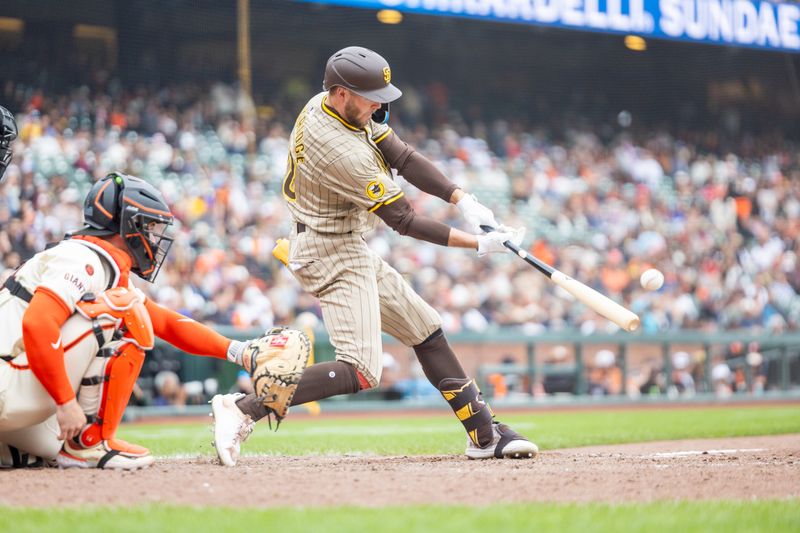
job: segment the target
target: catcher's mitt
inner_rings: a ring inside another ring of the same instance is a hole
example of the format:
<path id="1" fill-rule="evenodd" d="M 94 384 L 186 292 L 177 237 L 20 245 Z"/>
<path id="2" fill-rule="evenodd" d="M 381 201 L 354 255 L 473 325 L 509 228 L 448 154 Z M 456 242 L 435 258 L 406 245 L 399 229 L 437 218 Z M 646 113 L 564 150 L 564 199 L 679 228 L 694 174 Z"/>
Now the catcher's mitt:
<path id="1" fill-rule="evenodd" d="M 285 327 L 274 327 L 262 337 L 249 342 L 243 357 L 243 366 L 250 375 L 256 393 L 265 406 L 273 413 L 280 422 L 286 414 L 311 352 L 311 343 L 308 336 L 302 331 Z"/>

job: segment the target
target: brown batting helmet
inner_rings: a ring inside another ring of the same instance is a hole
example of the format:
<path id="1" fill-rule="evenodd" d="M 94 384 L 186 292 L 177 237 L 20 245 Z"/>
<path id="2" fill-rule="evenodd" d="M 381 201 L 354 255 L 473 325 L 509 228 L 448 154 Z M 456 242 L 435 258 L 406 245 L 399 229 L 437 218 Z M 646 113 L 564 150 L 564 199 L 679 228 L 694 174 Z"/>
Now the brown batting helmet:
<path id="1" fill-rule="evenodd" d="M 335 53 L 330 57 L 326 65 L 323 87 L 326 91 L 335 86 L 342 86 L 371 101 L 385 104 L 393 101 L 401 96 L 402 92 L 391 83 L 391 70 L 387 61 L 381 56 L 375 52 L 366 48 L 355 46 L 350 46 Z"/>

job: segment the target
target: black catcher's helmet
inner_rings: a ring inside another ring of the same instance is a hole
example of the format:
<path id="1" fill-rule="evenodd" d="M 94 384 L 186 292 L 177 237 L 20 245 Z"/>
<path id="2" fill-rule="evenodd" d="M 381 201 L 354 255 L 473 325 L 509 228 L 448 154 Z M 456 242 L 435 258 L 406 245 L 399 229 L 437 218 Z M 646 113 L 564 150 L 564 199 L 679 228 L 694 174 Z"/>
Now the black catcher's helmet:
<path id="1" fill-rule="evenodd" d="M 0 105 L 0 181 L 6 169 L 10 163 L 13 154 L 10 148 L 10 143 L 16 139 L 18 131 L 13 115 L 5 108 Z"/>
<path id="2" fill-rule="evenodd" d="M 85 227 L 74 234 L 102 236 L 118 234 L 124 239 L 128 250 L 135 260 L 131 270 L 144 279 L 152 282 L 156 277 L 173 241 L 166 233 L 174 218 L 160 193 L 150 184 L 139 178 L 119 173 L 111 173 L 94 184 L 84 202 L 84 213 Z"/>

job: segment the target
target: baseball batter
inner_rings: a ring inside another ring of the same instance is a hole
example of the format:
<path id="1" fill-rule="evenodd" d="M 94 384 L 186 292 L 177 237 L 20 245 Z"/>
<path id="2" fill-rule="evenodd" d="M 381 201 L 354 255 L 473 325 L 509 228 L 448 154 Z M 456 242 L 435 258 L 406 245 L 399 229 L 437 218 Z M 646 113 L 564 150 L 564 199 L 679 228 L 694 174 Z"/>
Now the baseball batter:
<path id="1" fill-rule="evenodd" d="M 381 330 L 413 348 L 428 379 L 441 391 L 468 433 L 466 454 L 472 458 L 535 457 L 537 446 L 495 419 L 474 381 L 467 376 L 442 332 L 440 314 L 418 296 L 397 271 L 370 249 L 362 237 L 382 220 L 399 233 L 444 246 L 476 249 L 479 255 L 507 252 L 504 241 L 521 242 L 523 231 L 499 226 L 491 211 L 451 182 L 428 160 L 405 143 L 388 127 L 389 103 L 400 97 L 402 92 L 391 83 L 391 68 L 379 54 L 365 48 L 349 47 L 335 53 L 327 62 L 322 92 L 311 98 L 297 118 L 290 139 L 289 154 L 283 192 L 293 219 L 288 266 L 304 288 L 319 298 L 325 323 L 336 351 L 336 361 L 312 365 L 304 372 L 292 401 L 294 405 L 378 386 L 382 365 Z M 482 224 L 499 230 L 484 234 L 469 234 L 416 213 L 393 178 L 393 168 L 417 188 L 457 205 L 469 223 L 479 232 Z M 219 401 L 213 413 L 215 418 L 258 419 L 268 414 L 254 394 L 236 401 Z"/>
<path id="2" fill-rule="evenodd" d="M 21 265 L 0 289 L 0 465 L 14 467 L 58 465 L 63 467 L 137 469 L 149 466 L 154 460 L 148 449 L 114 438 L 148 348 L 152 348 L 155 334 L 187 352 L 229 359 L 240 364 L 248 344 L 227 339 L 209 328 L 149 300 L 131 282 L 131 272 L 150 282 L 155 278 L 173 240 L 165 232 L 174 219 L 159 192 L 149 184 L 132 176 L 114 173 L 95 183 L 84 203 L 85 227 Z"/>

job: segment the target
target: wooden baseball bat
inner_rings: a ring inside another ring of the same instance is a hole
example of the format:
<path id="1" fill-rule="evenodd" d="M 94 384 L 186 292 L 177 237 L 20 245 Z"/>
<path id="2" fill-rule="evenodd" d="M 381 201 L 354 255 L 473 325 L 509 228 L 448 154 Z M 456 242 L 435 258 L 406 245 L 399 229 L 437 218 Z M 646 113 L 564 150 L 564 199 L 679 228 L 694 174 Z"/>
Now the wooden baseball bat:
<path id="1" fill-rule="evenodd" d="M 522 249 L 510 241 L 505 241 L 504 245 L 529 264 L 548 277 L 551 281 L 565 290 L 577 299 L 598 313 L 627 331 L 632 332 L 639 328 L 640 320 L 636 314 L 597 291 L 578 281 L 566 275 Z M 480 226 L 484 231 L 489 232 L 494 230 L 489 226 Z"/>

